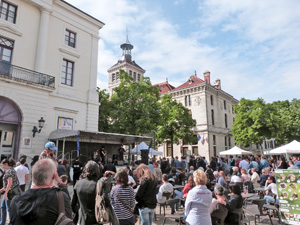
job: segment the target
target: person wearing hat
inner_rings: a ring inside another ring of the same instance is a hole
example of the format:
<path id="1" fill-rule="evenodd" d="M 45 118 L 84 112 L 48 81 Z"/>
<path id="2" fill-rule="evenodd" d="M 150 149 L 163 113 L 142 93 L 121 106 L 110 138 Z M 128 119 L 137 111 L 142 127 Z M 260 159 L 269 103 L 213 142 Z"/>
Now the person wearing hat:
<path id="1" fill-rule="evenodd" d="M 40 160 L 47 158 L 52 159 L 55 163 L 57 167 L 58 165 L 56 159 L 55 152 L 57 151 L 57 147 L 56 147 L 54 142 L 48 142 L 45 144 L 45 148 L 42 152 L 39 157 L 39 161 Z M 54 173 L 54 178 L 58 185 L 63 184 L 63 183 L 58 175 L 57 170 L 55 174 Z M 55 182 L 54 183 L 55 185 Z"/>

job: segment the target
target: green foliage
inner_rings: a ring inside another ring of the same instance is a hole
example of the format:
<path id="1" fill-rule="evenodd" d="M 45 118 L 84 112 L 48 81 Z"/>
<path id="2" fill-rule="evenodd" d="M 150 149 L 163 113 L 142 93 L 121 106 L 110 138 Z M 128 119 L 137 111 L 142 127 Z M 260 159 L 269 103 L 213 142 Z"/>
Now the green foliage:
<path id="1" fill-rule="evenodd" d="M 262 99 L 260 98 L 256 100 L 249 100 L 242 98 L 238 105 L 234 105 L 235 120 L 231 132 L 237 144 L 241 144 L 248 148 L 250 143 L 255 144 L 261 144 L 264 138 L 268 139 L 272 138 L 276 139 L 277 144 L 287 143 L 293 140 L 300 140 L 300 100 L 293 99 L 292 102 L 286 101 L 278 101 L 271 103 L 267 103 Z"/>
<path id="2" fill-rule="evenodd" d="M 109 130 L 109 119 L 110 109 L 109 94 L 106 89 L 102 90 L 99 89 L 101 88 L 97 88 L 97 91 L 99 95 L 99 101 L 100 105 L 99 110 L 98 129 L 100 131 L 104 132 L 108 132 Z"/>
<path id="3" fill-rule="evenodd" d="M 173 143 L 178 143 L 180 138 L 187 142 L 191 143 L 195 142 L 195 137 L 191 129 L 196 126 L 196 121 L 192 117 L 189 110 L 180 103 L 174 100 L 172 100 L 172 96 L 168 94 L 164 94 L 161 101 L 160 119 L 160 123 L 157 129 L 156 138 L 157 136 L 157 143 L 161 143 L 166 140 L 170 142 L 172 147 L 172 155 L 173 153 Z"/>
<path id="4" fill-rule="evenodd" d="M 155 130 L 158 124 L 159 112 L 159 90 L 157 87 L 153 87 L 148 77 L 143 77 L 140 82 L 133 80 L 127 73 L 122 70 L 120 70 L 119 76 L 121 81 L 120 85 L 114 89 L 114 93 L 111 98 L 110 104 L 111 106 L 110 115 L 111 123 L 110 130 L 111 132 L 128 134 L 137 135 L 142 135 L 152 130 Z"/>

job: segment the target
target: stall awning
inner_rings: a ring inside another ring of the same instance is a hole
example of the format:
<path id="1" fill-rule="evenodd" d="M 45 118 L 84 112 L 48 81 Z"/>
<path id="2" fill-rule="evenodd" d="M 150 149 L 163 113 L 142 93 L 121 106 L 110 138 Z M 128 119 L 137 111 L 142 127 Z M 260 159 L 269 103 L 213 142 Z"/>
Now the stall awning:
<path id="1" fill-rule="evenodd" d="M 77 140 L 78 134 L 79 136 L 80 142 L 96 143 L 111 144 L 131 144 L 135 142 L 149 141 L 153 137 L 135 135 L 131 135 L 114 133 L 98 132 L 94 132 L 78 130 L 72 130 L 58 129 L 51 132 L 48 139 L 52 141 L 65 139 L 65 141 L 72 141 L 76 142 Z"/>

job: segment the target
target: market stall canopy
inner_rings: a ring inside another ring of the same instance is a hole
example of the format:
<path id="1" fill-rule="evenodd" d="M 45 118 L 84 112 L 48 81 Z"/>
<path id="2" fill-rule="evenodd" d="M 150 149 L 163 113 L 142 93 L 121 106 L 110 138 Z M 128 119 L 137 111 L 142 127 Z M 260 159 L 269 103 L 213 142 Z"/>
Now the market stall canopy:
<path id="1" fill-rule="evenodd" d="M 148 150 L 149 148 L 149 147 L 145 142 L 141 142 L 137 147 L 130 150 L 130 154 L 139 155 L 141 155 L 141 150 Z M 154 150 L 155 149 L 150 148 L 149 153 L 149 155 L 162 155 L 162 152 Z M 129 149 L 126 153 L 128 154 L 129 153 Z"/>
<path id="2" fill-rule="evenodd" d="M 76 142 L 79 136 L 80 142 L 111 144 L 131 144 L 137 142 L 145 141 L 149 141 L 152 140 L 152 137 L 143 136 L 135 135 L 131 135 L 114 133 L 98 132 L 85 131 L 79 130 L 74 130 L 58 129 L 51 132 L 48 139 L 53 141 L 58 140 L 72 141 Z"/>
<path id="3" fill-rule="evenodd" d="M 280 147 L 274 149 L 270 151 L 271 156 L 272 155 L 289 154 L 300 154 L 300 142 L 299 142 L 295 140 L 291 142 L 290 143 Z"/>
<path id="4" fill-rule="evenodd" d="M 236 146 L 235 146 L 229 150 L 220 152 L 219 154 L 222 155 L 249 155 L 253 154 L 249 151 L 244 150 Z"/>

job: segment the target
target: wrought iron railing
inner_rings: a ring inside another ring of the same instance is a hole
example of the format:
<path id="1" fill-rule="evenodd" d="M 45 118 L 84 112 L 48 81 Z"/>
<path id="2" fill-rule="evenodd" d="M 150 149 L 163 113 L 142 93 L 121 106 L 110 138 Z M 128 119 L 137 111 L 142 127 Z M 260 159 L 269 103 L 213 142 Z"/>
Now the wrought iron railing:
<path id="1" fill-rule="evenodd" d="M 15 79 L 16 80 L 26 81 L 32 83 L 38 84 L 54 88 L 55 86 L 55 77 L 41 73 L 23 68 L 18 66 L 16 66 L 4 61 L 0 61 L 0 75 Z"/>

